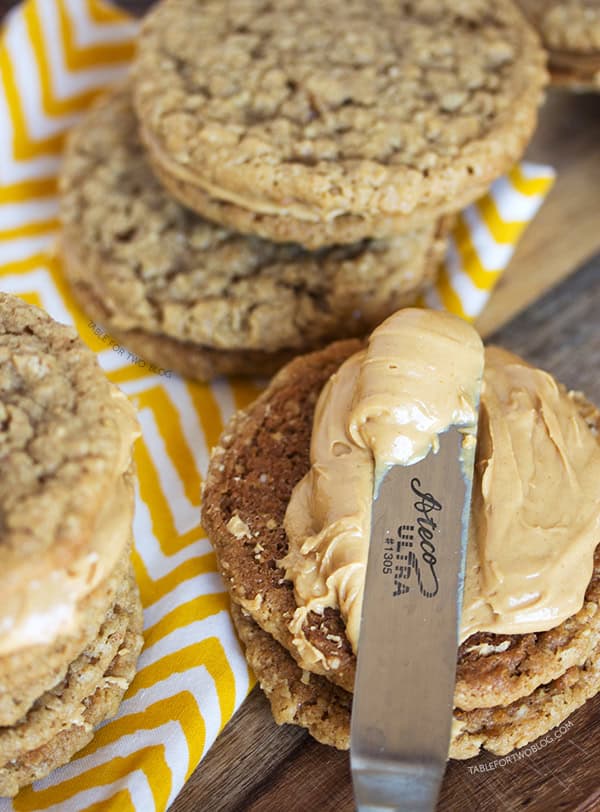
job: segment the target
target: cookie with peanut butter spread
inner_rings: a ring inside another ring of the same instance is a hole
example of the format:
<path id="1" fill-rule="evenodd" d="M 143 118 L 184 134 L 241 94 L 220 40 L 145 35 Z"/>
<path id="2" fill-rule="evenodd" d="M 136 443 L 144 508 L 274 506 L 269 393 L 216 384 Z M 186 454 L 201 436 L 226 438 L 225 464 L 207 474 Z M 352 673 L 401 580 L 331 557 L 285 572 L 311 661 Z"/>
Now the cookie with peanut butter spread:
<path id="1" fill-rule="evenodd" d="M 171 177 L 170 190 L 199 212 L 277 240 L 324 244 L 413 229 L 444 213 L 455 212 L 476 197 L 519 158 L 533 130 L 546 76 L 545 58 L 536 35 L 511 1 L 427 2 L 404 4 L 394 0 L 330 2 L 288 0 L 276 3 L 208 0 L 164 0 L 147 15 L 141 30 L 134 70 L 134 99 L 144 141 L 162 177 Z M 206 195 L 222 204 L 206 206 Z"/>
<path id="2" fill-rule="evenodd" d="M 132 571 L 129 567 L 123 575 L 116 598 L 95 638 L 70 665 L 63 679 L 39 697 L 28 712 L 17 724 L 0 730 L 0 796 L 15 795 L 21 787 L 41 778 L 67 761 L 92 739 L 95 726 L 115 714 L 126 690 L 134 677 L 136 662 L 142 646 L 142 615 L 140 599 Z"/>
<path id="3" fill-rule="evenodd" d="M 292 586 L 276 563 L 286 555 L 289 545 L 282 522 L 292 490 L 308 469 L 313 412 L 321 388 L 344 360 L 361 346 L 357 340 L 334 343 L 324 350 L 295 359 L 277 374 L 267 389 L 249 409 L 233 416 L 212 453 L 203 494 L 202 523 L 216 551 L 219 568 L 228 586 L 232 599 L 249 612 L 254 620 L 290 652 L 295 653 L 292 636 L 288 627 L 296 608 Z M 329 608 L 323 616 L 313 613 L 306 634 L 326 655 L 327 669 L 316 662 L 314 669 L 316 673 L 326 674 L 341 687 L 352 690 L 355 662 L 340 614 Z"/>
<path id="4" fill-rule="evenodd" d="M 600 90 L 600 3 L 596 0 L 519 0 L 519 4 L 531 22 L 536 27 L 549 54 L 549 64 L 552 82 L 556 84 L 583 90 Z"/>
<path id="5" fill-rule="evenodd" d="M 122 87 L 101 101 L 76 128 L 68 143 L 61 179 L 62 252 L 68 277 L 85 310 L 144 358 L 194 377 L 206 379 L 220 373 L 261 373 L 270 371 L 297 353 L 341 337 L 364 334 L 389 313 L 416 300 L 432 282 L 444 249 L 447 223 L 431 223 L 403 236 L 382 240 L 370 239 L 310 252 L 293 243 L 275 244 L 259 238 L 243 236 L 203 219 L 172 200 L 152 174 L 139 141 L 128 88 Z"/>
<path id="6" fill-rule="evenodd" d="M 120 678 L 106 689 L 102 680 L 121 659 L 130 681 L 138 655 L 141 606 L 129 563 L 134 502 L 132 448 L 139 431 L 133 408 L 123 394 L 105 378 L 94 355 L 71 328 L 53 321 L 46 313 L 13 296 L 0 294 L 0 458 L 3 474 L 0 484 L 0 787 L 0 794 L 13 794 L 21 785 L 46 774 L 89 740 L 93 724 L 115 711 L 126 685 Z M 121 646 L 126 636 L 133 642 L 127 651 Z M 83 716 L 76 711 L 82 704 L 91 710 Z"/>
<path id="7" fill-rule="evenodd" d="M 309 469 L 309 449 L 315 403 L 324 384 L 347 357 L 360 348 L 359 342 L 340 342 L 323 351 L 295 360 L 277 375 L 267 390 L 249 409 L 234 416 L 213 453 L 204 492 L 203 523 L 217 551 L 218 562 L 234 602 L 243 608 L 259 627 L 298 660 L 298 653 L 289 625 L 297 608 L 293 588 L 278 565 L 289 549 L 283 522 L 293 488 Z M 463 642 L 458 653 L 455 704 L 465 712 L 509 705 L 529 697 L 544 684 L 559 680 L 572 669 L 582 668 L 600 645 L 600 554 L 596 551 L 595 564 L 581 609 L 555 627 L 539 633 L 515 634 L 473 633 Z M 340 612 L 328 608 L 321 614 L 311 613 L 302 631 L 324 657 L 309 666 L 310 670 L 351 692 L 353 686 L 355 661 Z M 595 436 L 600 429 L 600 413 L 580 395 L 573 392 L 568 396 Z"/>
<path id="8" fill-rule="evenodd" d="M 211 195 L 193 184 L 170 174 L 150 148 L 147 151 L 147 158 L 154 174 L 169 193 L 183 204 L 214 223 L 218 223 L 237 232 L 263 238 L 267 240 L 282 243 L 293 241 L 308 250 L 315 250 L 332 245 L 345 245 L 368 239 L 392 239 L 395 235 L 411 234 L 410 221 L 404 216 L 381 215 L 376 218 L 346 214 L 327 221 L 311 222 L 297 219 L 285 214 L 268 214 L 255 212 Z M 420 216 L 416 220 L 419 227 L 431 224 L 422 222 Z M 444 220 L 449 220 L 447 216 L 440 218 L 440 227 L 444 228 Z M 486 191 L 484 185 L 480 193 Z"/>
<path id="9" fill-rule="evenodd" d="M 22 716 L 34 698 L 52 685 L 75 656 L 96 636 L 101 620 L 114 599 L 116 585 L 125 564 L 130 544 L 133 512 L 132 445 L 139 432 L 133 409 L 123 394 L 106 379 L 93 354 L 83 343 L 72 328 L 57 324 L 48 315 L 17 298 L 0 293 L 0 457 L 3 473 L 0 485 L 0 587 L 3 597 L 0 612 L 0 725 L 10 725 Z"/>

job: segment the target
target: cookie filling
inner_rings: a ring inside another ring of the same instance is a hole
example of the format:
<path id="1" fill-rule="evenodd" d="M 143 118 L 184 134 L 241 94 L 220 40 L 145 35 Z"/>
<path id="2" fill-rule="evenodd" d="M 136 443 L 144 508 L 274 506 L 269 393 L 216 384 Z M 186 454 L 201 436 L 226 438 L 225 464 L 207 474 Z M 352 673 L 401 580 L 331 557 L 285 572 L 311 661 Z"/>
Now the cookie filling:
<path id="1" fill-rule="evenodd" d="M 600 54 L 596 54 L 584 55 L 571 52 L 559 51 L 552 51 L 550 59 L 551 67 L 557 71 L 561 71 L 572 72 L 575 76 L 584 80 L 588 78 L 591 80 L 600 73 Z"/>
<path id="2" fill-rule="evenodd" d="M 469 545 L 462 619 L 462 640 L 477 631 L 512 635 L 552 629 L 581 609 L 593 568 L 593 554 L 600 537 L 600 447 L 574 403 L 548 372 L 533 368 L 509 352 L 493 347 L 487 349 L 481 406 L 472 513 L 472 538 Z"/>
<path id="3" fill-rule="evenodd" d="M 485 350 L 485 358 L 461 635 L 461 641 L 477 631 L 513 635 L 553 628 L 580 610 L 593 568 L 593 553 L 600 537 L 600 446 L 571 400 L 551 376 L 498 347 Z M 444 426 L 467 418 L 472 405 L 469 396 L 481 347 L 473 330 L 460 322 L 453 340 L 425 324 L 429 318 L 435 326 L 440 314 L 424 314 L 425 326 L 419 326 L 410 310 L 393 316 L 374 332 L 368 349 L 350 357 L 324 387 L 316 407 L 311 444 L 311 469 L 293 491 L 284 522 L 290 549 L 280 564 L 294 585 L 297 608 L 290 625 L 296 647 L 307 665 L 325 658 L 306 638 L 303 631 L 308 613 L 338 608 L 345 622 L 347 635 L 356 653 L 370 526 L 371 499 L 377 461 L 408 463 L 423 458 Z M 409 381 L 406 398 L 393 389 L 401 374 Z M 447 386 L 435 384 L 441 371 Z M 414 371 L 428 370 L 422 381 Z M 452 393 L 451 384 L 464 383 Z M 446 329 L 455 323 L 447 317 Z"/>
<path id="4" fill-rule="evenodd" d="M 121 426 L 122 442 L 119 455 L 115 459 L 115 480 L 98 512 L 89 539 L 81 539 L 85 552 L 76 560 L 62 561 L 60 554 L 51 548 L 34 559 L 28 559 L 8 573 L 8 579 L 0 579 L 2 598 L 0 612 L 0 657 L 31 645 L 51 643 L 59 635 L 68 634 L 78 626 L 77 604 L 95 589 L 112 571 L 129 543 L 134 505 L 130 471 L 132 442 L 140 435 L 130 405 L 123 393 L 114 390 L 111 418 Z"/>
<path id="5" fill-rule="evenodd" d="M 367 349 L 350 357 L 323 389 L 316 409 L 311 446 L 311 469 L 294 490 L 284 519 L 290 550 L 281 564 L 286 570 L 286 577 L 294 582 L 297 607 L 291 626 L 299 650 L 308 660 L 319 655 L 304 637 L 302 628 L 309 611 L 321 612 L 327 607 L 339 608 L 346 623 L 347 635 L 355 652 L 357 648 L 370 526 L 372 494 L 377 473 L 391 464 L 411 465 L 437 449 L 439 435 L 453 425 L 474 429 L 476 422 L 476 399 L 483 366 L 483 346 L 475 330 L 463 321 L 447 314 L 408 308 L 393 315 L 372 333 Z"/>

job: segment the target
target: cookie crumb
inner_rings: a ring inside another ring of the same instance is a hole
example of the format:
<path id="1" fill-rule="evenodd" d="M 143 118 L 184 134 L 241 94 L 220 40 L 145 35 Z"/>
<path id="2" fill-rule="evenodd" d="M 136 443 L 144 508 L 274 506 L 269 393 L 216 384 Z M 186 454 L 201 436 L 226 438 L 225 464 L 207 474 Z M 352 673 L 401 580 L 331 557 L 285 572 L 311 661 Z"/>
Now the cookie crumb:
<path id="1" fill-rule="evenodd" d="M 240 518 L 238 514 L 234 514 L 226 525 L 227 530 L 238 540 L 245 537 L 252 538 L 252 535 L 250 529 L 246 523 Z"/>

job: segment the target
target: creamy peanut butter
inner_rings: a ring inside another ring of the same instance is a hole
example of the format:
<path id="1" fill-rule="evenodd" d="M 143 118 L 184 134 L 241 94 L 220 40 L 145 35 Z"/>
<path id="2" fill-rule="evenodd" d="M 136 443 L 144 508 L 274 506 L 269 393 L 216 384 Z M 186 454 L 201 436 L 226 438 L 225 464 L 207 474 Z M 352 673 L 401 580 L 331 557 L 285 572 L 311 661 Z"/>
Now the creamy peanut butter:
<path id="1" fill-rule="evenodd" d="M 317 404 L 311 444 L 311 469 L 294 490 L 285 517 L 285 527 L 289 542 L 289 554 L 279 563 L 286 568 L 286 578 L 292 580 L 298 606 L 290 627 L 299 652 L 308 665 L 323 658 L 322 654 L 307 641 L 302 630 L 306 616 L 311 611 L 321 612 L 327 607 L 339 608 L 345 621 L 349 638 L 358 635 L 370 526 L 374 469 L 371 451 L 355 444 L 349 435 L 347 422 L 361 366 L 366 353 L 360 352 L 348 359 L 326 385 Z"/>
<path id="2" fill-rule="evenodd" d="M 59 635 L 71 633 L 76 627 L 78 620 L 78 603 L 84 598 L 108 576 L 125 550 L 131 535 L 134 504 L 133 484 L 128 473 L 131 463 L 131 447 L 139 432 L 133 409 L 125 396 L 115 388 L 112 418 L 119 422 L 122 439 L 119 456 L 115 460 L 115 478 L 108 490 L 106 499 L 97 516 L 91 536 L 84 544 L 85 552 L 80 558 L 67 562 L 62 561 L 55 548 L 33 560 L 28 558 L 19 569 L 12 568 L 5 578 L 0 575 L 0 657 L 35 644 L 49 644 Z"/>
<path id="3" fill-rule="evenodd" d="M 289 553 L 281 563 L 294 586 L 298 607 L 291 625 L 297 648 L 308 664 L 323 657 L 305 638 L 301 629 L 309 611 L 321 612 L 329 606 L 340 609 L 353 650 L 357 650 L 370 529 L 371 509 L 375 473 L 393 464 L 411 465 L 438 448 L 438 435 L 453 425 L 464 426 L 476 423 L 476 394 L 483 367 L 483 346 L 475 330 L 465 322 L 448 314 L 409 308 L 394 314 L 372 333 L 367 349 L 349 358 L 325 386 L 317 403 L 310 450 L 311 470 L 295 488 L 286 513 L 285 526 L 289 541 Z"/>
<path id="4" fill-rule="evenodd" d="M 361 365 L 348 420 L 348 433 L 355 444 L 367 448 L 378 465 L 410 465 L 424 458 L 431 449 L 437 451 L 440 434 L 452 426 L 471 425 L 477 421 L 476 394 L 483 369 L 483 347 L 478 333 L 464 321 L 445 313 L 408 308 L 391 316 L 372 333 Z"/>
<path id="5" fill-rule="evenodd" d="M 475 374 L 477 353 L 483 353 L 478 337 L 469 325 L 426 311 L 401 311 L 375 330 L 367 348 L 348 359 L 324 387 L 316 407 L 310 453 L 311 469 L 294 489 L 285 518 L 290 552 L 280 563 L 293 583 L 298 608 L 290 625 L 299 654 L 307 665 L 326 659 L 305 637 L 302 630 L 308 612 L 338 607 L 345 622 L 348 638 L 356 652 L 369 537 L 372 492 L 376 462 L 409 464 L 423 457 L 446 425 L 468 418 L 473 405 L 469 400 L 469 387 L 456 383 Z M 592 573 L 594 548 L 600 539 L 600 446 L 571 400 L 550 375 L 497 348 L 486 349 L 461 631 L 461 641 L 478 630 L 509 634 L 548 630 L 579 610 Z M 402 375 L 409 382 L 404 389 L 398 385 Z M 453 339 L 444 334 L 443 325 L 453 333 Z M 412 313 L 426 314 L 420 322 Z"/>
<path id="6" fill-rule="evenodd" d="M 462 617 L 462 640 L 477 631 L 513 634 L 544 631 L 556 626 L 580 609 L 592 574 L 594 549 L 600 541 L 600 446 L 573 403 L 548 373 L 531 367 L 512 353 L 494 347 L 487 348 L 473 493 L 471 535 L 467 555 L 467 568 Z"/>

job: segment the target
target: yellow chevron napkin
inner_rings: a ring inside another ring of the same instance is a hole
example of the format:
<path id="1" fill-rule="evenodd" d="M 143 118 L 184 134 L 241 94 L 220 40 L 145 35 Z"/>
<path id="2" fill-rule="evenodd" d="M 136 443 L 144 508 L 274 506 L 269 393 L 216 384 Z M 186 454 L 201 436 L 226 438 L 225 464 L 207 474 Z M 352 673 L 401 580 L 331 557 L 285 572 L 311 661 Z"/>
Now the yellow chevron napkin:
<path id="1" fill-rule="evenodd" d="M 98 0 L 27 0 L 8 15 L 0 36 L 0 287 L 46 309 L 55 319 L 75 324 L 84 340 L 94 349 L 110 379 L 122 387 L 138 410 L 144 435 L 135 450 L 138 472 L 134 562 L 145 609 L 145 645 L 136 675 L 117 718 L 103 725 L 91 743 L 68 765 L 9 800 L 0 801 L 0 812 L 34 810 L 57 812 L 125 810 L 164 812 L 253 684 L 229 620 L 225 590 L 216 570 L 215 559 L 199 521 L 200 491 L 210 452 L 231 412 L 245 405 L 259 393 L 255 384 L 223 380 L 205 387 L 153 368 L 121 346 L 77 309 L 52 252 L 57 226 L 56 178 L 64 133 L 100 90 L 122 76 L 132 55 L 137 25 L 126 14 Z M 481 310 L 512 253 L 519 235 L 535 214 L 553 183 L 551 168 L 524 163 L 494 184 L 489 194 L 460 215 L 438 283 L 426 302 L 473 319 Z"/>

